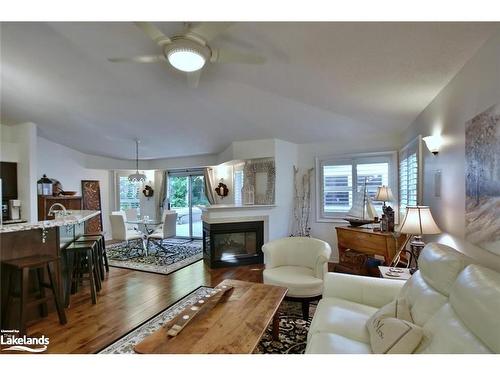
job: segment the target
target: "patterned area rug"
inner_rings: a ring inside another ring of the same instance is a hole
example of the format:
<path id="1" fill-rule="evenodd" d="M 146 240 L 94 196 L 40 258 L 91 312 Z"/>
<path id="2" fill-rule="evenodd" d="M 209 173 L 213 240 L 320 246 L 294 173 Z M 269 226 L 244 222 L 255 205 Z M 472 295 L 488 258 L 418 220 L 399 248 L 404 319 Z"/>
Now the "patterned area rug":
<path id="1" fill-rule="evenodd" d="M 267 329 L 256 349 L 253 354 L 303 354 L 306 346 L 307 334 L 316 306 L 311 304 L 310 313 L 310 317 L 308 321 L 302 320 L 301 307 L 299 302 L 284 301 L 280 307 L 279 311 L 280 315 L 280 332 L 278 341 L 273 340 L 272 335 L 272 323 Z M 193 304 L 213 288 L 201 287 L 196 290 L 159 314 L 132 331 L 98 353 L 101 354 L 135 354 L 133 347 L 149 335 L 153 333 L 187 307 Z"/>
<path id="2" fill-rule="evenodd" d="M 168 274 L 202 259 L 202 240 L 196 240 L 190 241 L 183 239 L 169 239 L 163 241 L 162 245 L 168 250 L 168 255 L 162 251 L 158 251 L 159 247 L 151 241 L 147 257 L 141 249 L 137 249 L 137 241 L 130 241 L 130 245 L 135 248 L 130 250 L 126 247 L 125 242 L 121 243 L 110 244 L 106 246 L 106 250 L 108 257 L 110 266 L 163 274 Z"/>

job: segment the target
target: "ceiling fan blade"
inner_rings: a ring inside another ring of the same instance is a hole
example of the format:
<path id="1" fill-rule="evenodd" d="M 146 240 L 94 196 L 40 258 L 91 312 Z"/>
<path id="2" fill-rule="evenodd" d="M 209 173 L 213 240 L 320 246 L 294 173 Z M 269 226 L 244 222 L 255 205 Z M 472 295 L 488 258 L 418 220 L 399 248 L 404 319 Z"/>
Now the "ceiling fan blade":
<path id="1" fill-rule="evenodd" d="M 214 63 L 234 63 L 257 64 L 263 64 L 266 60 L 265 58 L 259 55 L 254 54 L 250 53 L 241 52 L 223 48 L 225 49 L 212 49 L 212 55 L 210 61 Z"/>
<path id="2" fill-rule="evenodd" d="M 171 40 L 160 30 L 155 26 L 152 24 L 148 22 L 134 22 L 134 24 L 144 32 L 154 41 L 160 46 L 163 46 L 167 44 L 171 43 Z"/>
<path id="3" fill-rule="evenodd" d="M 234 22 L 204 22 L 195 25 L 189 28 L 186 34 L 192 33 L 200 37 L 206 41 L 209 42 L 234 24 Z"/>
<path id="4" fill-rule="evenodd" d="M 155 63 L 162 62 L 166 61 L 166 60 L 165 56 L 161 55 L 145 55 L 141 56 L 129 57 L 111 58 L 108 58 L 108 61 L 113 62 L 125 62 L 144 63 Z"/>
<path id="5" fill-rule="evenodd" d="M 187 82 L 189 87 L 194 88 L 198 87 L 201 74 L 202 70 L 201 69 L 193 72 L 188 72 L 186 76 L 187 78 Z"/>

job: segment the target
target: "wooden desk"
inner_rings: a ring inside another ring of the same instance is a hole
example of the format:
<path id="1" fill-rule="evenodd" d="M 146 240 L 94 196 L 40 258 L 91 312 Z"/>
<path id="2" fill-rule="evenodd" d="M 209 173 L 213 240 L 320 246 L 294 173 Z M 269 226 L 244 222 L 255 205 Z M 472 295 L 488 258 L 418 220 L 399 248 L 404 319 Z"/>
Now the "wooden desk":
<path id="1" fill-rule="evenodd" d="M 176 336 L 172 338 L 167 337 L 165 328 L 160 329 L 135 346 L 134 350 L 139 353 L 148 354 L 207 354 L 211 353 L 228 354 L 251 354 L 259 342 L 267 327 L 271 322 L 287 292 L 286 288 L 275 286 L 236 280 L 225 280 L 219 285 L 229 285 L 234 287 L 227 301 L 219 303 L 211 310 L 195 316 L 189 324 Z"/>
<path id="2" fill-rule="evenodd" d="M 402 234 L 396 239 L 395 233 L 374 231 L 372 229 L 358 228 L 346 226 L 340 227 L 336 227 L 339 255 L 340 262 L 338 267 L 345 270 L 343 272 L 348 272 L 349 268 L 352 268 L 348 260 L 349 257 L 347 253 L 350 249 L 370 257 L 380 258 L 384 260 L 384 265 L 389 265 L 400 247 L 402 246 L 406 238 L 406 234 Z M 366 274 L 363 270 L 359 269 L 353 270 L 353 273 L 359 273 Z"/>

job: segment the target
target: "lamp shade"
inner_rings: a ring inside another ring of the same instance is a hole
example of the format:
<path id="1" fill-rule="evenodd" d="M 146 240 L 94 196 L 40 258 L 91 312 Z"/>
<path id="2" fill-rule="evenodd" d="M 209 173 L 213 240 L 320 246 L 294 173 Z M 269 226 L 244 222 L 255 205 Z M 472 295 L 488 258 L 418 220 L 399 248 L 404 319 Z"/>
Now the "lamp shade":
<path id="1" fill-rule="evenodd" d="M 383 202 L 389 201 L 393 201 L 394 197 L 390 188 L 386 186 L 382 185 L 377 188 L 377 192 L 374 199 L 376 201 L 385 201 Z"/>
<path id="2" fill-rule="evenodd" d="M 429 206 L 408 206 L 404 219 L 400 228 L 400 232 L 403 233 L 416 235 L 429 234 L 434 234 L 441 233 L 441 231 L 435 222 L 433 218 Z"/>

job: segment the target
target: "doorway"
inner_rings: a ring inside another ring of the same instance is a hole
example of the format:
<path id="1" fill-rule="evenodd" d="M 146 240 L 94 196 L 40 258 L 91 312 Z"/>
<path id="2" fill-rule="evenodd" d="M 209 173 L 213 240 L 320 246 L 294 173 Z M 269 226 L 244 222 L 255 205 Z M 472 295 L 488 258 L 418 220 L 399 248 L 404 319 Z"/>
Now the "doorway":
<path id="1" fill-rule="evenodd" d="M 202 212 L 200 206 L 204 206 L 208 205 L 208 201 L 205 195 L 204 188 L 204 178 L 202 169 L 193 170 L 173 171 L 168 172 L 168 182 L 170 209 L 177 212 L 176 237 L 194 239 L 202 239 L 203 227 L 201 216 Z"/>

